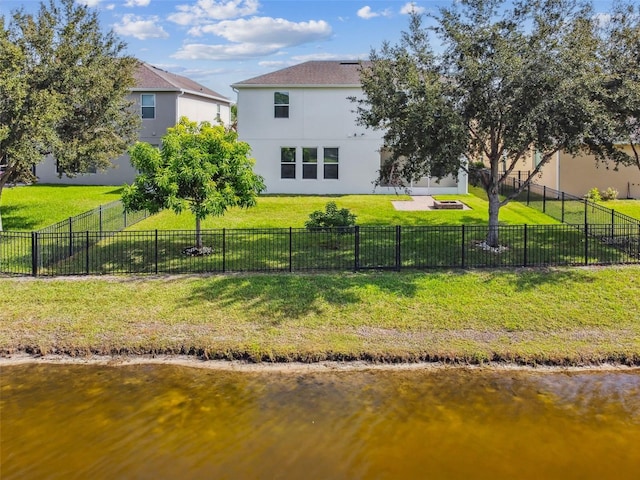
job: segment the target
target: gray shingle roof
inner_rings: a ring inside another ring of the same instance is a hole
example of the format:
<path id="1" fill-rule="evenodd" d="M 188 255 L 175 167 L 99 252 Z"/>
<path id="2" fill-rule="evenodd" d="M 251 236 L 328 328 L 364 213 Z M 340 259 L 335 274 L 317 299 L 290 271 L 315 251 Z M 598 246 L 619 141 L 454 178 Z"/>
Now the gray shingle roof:
<path id="1" fill-rule="evenodd" d="M 348 61 L 311 61 L 293 66 L 233 84 L 233 87 L 260 86 L 316 86 L 325 85 L 358 86 L 361 84 L 359 71 L 361 62 L 365 67 L 369 62 Z"/>
<path id="2" fill-rule="evenodd" d="M 151 90 L 180 91 L 184 90 L 197 95 L 203 95 L 216 98 L 230 103 L 229 99 L 222 95 L 186 77 L 171 73 L 158 68 L 144 62 L 140 62 L 134 75 L 136 80 L 136 85 L 135 90 Z"/>

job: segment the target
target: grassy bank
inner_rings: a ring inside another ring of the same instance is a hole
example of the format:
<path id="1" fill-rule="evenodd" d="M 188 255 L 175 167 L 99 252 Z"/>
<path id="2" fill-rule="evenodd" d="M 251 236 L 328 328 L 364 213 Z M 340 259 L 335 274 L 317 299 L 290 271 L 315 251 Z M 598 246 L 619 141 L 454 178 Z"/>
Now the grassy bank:
<path id="1" fill-rule="evenodd" d="M 49 185 L 43 184 L 26 186 L 6 187 L 2 193 L 0 211 L 2 215 L 3 227 L 6 231 L 37 230 L 76 215 L 80 214 L 121 198 L 122 188 L 113 186 L 89 186 Z"/>
<path id="2" fill-rule="evenodd" d="M 313 361 L 351 359 L 383 361 L 436 360 L 462 362 L 506 361 L 519 363 L 571 365 L 610 362 L 640 365 L 640 269 L 636 267 L 508 271 L 453 271 L 433 273 L 396 273 L 226 276 L 165 278 L 0 279 L 0 290 L 4 292 L 0 314 L 0 351 L 4 353 L 119 354 L 188 353 L 208 358 L 245 359 L 256 361 Z"/>

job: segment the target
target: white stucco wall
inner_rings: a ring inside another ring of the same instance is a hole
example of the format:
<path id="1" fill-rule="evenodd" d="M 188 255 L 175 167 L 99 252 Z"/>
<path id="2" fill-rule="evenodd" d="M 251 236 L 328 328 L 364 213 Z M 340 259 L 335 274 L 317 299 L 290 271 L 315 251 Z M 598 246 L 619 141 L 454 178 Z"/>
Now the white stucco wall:
<path id="1" fill-rule="evenodd" d="M 264 177 L 267 188 L 265 193 L 302 194 L 346 194 L 395 193 L 394 189 L 382 187 L 373 188 L 380 166 L 380 151 L 383 144 L 383 133 L 357 125 L 354 111 L 356 107 L 347 97 L 361 95 L 361 89 L 356 87 L 280 87 L 276 88 L 240 87 L 238 94 L 238 130 L 240 139 L 250 144 L 256 163 L 254 170 Z M 421 184 L 410 191 L 415 194 L 426 194 L 467 193 L 465 176 L 460 183 L 443 182 L 440 186 L 434 182 Z M 318 147 L 318 179 L 302 179 L 302 147 Z M 323 179 L 323 147 L 339 149 L 338 179 Z M 281 179 L 281 147 L 296 147 L 296 179 Z M 289 93 L 289 118 L 274 118 L 274 95 L 276 91 Z"/>
<path id="2" fill-rule="evenodd" d="M 101 170 L 94 174 L 81 174 L 74 177 L 70 178 L 65 175 L 59 178 L 56 169 L 56 163 L 52 156 L 47 156 L 41 163 L 36 166 L 36 174 L 38 178 L 38 183 L 47 183 L 77 185 L 110 185 L 119 186 L 132 183 L 137 172 L 131 165 L 128 155 L 124 155 L 113 161 L 113 167 L 101 172 Z"/>

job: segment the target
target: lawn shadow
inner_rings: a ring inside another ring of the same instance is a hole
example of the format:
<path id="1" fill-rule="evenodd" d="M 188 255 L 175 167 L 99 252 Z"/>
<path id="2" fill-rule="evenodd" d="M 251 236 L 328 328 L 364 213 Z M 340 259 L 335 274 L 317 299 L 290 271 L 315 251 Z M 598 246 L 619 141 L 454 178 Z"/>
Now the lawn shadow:
<path id="1" fill-rule="evenodd" d="M 8 206 L 0 206 L 0 213 L 2 216 L 2 221 L 3 229 L 7 231 L 30 230 L 34 230 L 38 224 L 34 219 L 29 217 L 20 215 L 20 211 L 26 209 L 23 207 L 12 205 Z"/>
<path id="2" fill-rule="evenodd" d="M 589 271 L 580 269 L 562 270 L 554 268 L 537 268 L 533 269 L 524 269 L 516 273 L 516 278 L 514 283 L 517 291 L 526 291 L 535 290 L 544 285 L 552 285 L 556 286 L 560 289 L 571 283 L 582 283 L 586 287 L 590 284 L 596 282 L 596 277 Z M 497 272 L 493 275 L 498 276 L 505 273 L 499 273 Z"/>
<path id="3" fill-rule="evenodd" d="M 375 290 L 383 291 L 394 295 L 411 297 L 417 293 L 416 275 L 401 275 L 390 279 L 389 275 L 369 274 L 316 274 L 244 275 L 211 278 L 202 283 L 195 285 L 190 295 L 184 301 L 188 304 L 206 301 L 222 308 L 239 306 L 258 317 L 268 318 L 273 325 L 279 325 L 287 319 L 299 319 L 310 314 L 315 315 L 322 314 L 325 303 L 334 306 L 359 304 L 376 295 Z"/>

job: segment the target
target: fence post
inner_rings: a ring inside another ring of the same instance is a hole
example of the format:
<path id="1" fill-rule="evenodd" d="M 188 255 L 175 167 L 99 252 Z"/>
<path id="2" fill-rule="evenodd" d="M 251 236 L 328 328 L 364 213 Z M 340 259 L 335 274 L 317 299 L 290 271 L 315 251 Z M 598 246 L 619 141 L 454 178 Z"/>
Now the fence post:
<path id="1" fill-rule="evenodd" d="M 528 235 L 528 231 L 527 224 L 524 224 L 524 245 L 523 262 L 523 266 L 527 268 L 528 260 L 527 256 L 528 254 L 527 245 Z"/>
<path id="2" fill-rule="evenodd" d="M 461 268 L 465 268 L 465 225 L 463 224 L 461 228 Z"/>
<path id="3" fill-rule="evenodd" d="M 527 206 L 529 206 L 530 202 L 530 197 L 531 185 L 530 182 L 527 186 Z"/>
<path id="4" fill-rule="evenodd" d="M 585 221 L 584 229 L 585 233 L 585 237 L 584 258 L 584 266 L 588 265 L 588 251 L 589 253 L 588 244 L 589 234 L 588 229 L 588 225 Z M 586 202 L 585 200 L 585 204 L 586 206 Z"/>
<path id="5" fill-rule="evenodd" d="M 37 277 L 38 273 L 38 234 L 35 230 L 31 235 L 32 239 L 31 243 L 32 257 L 32 275 Z"/>
<path id="6" fill-rule="evenodd" d="M 565 223 L 565 218 L 564 220 L 565 214 L 565 193 L 563 190 L 561 198 L 561 222 L 564 223 Z"/>
<path id="7" fill-rule="evenodd" d="M 292 227 L 289 227 L 289 272 L 292 272 Z"/>
<path id="8" fill-rule="evenodd" d="M 355 235 L 354 239 L 355 243 L 354 248 L 354 272 L 358 271 L 360 267 L 359 263 L 360 247 L 360 228 L 357 224 L 355 227 Z"/>
<path id="9" fill-rule="evenodd" d="M 222 231 L 222 272 L 225 273 L 226 271 L 226 228 L 223 228 Z"/>
<path id="10" fill-rule="evenodd" d="M 102 209 L 102 205 L 100 205 L 99 208 L 99 230 L 101 234 L 103 230 L 103 220 Z"/>
<path id="11" fill-rule="evenodd" d="M 73 256 L 73 238 L 72 221 L 72 217 L 69 217 L 69 221 L 68 219 L 69 225 L 69 257 Z"/>
<path id="12" fill-rule="evenodd" d="M 588 224 L 588 201 L 585 197 L 584 202 L 584 218 L 585 228 Z"/>
<path id="13" fill-rule="evenodd" d="M 90 244 L 89 237 L 89 232 L 87 229 L 85 239 L 86 239 L 85 246 L 85 266 L 86 264 L 85 272 L 88 276 L 90 270 L 89 263 L 89 242 Z"/>
<path id="14" fill-rule="evenodd" d="M 613 242 L 615 235 L 615 210 L 611 209 L 611 239 Z"/>
<path id="15" fill-rule="evenodd" d="M 123 214 L 124 228 L 128 227 L 127 226 L 127 214 L 126 210 L 123 210 Z"/>
<path id="16" fill-rule="evenodd" d="M 543 213 L 546 213 L 546 186 L 547 185 L 543 186 Z"/>
<path id="17" fill-rule="evenodd" d="M 396 271 L 400 271 L 401 269 L 401 226 L 397 224 L 396 229 L 396 237 L 395 260 L 395 267 Z"/>
<path id="18" fill-rule="evenodd" d="M 155 271 L 156 276 L 158 273 L 158 231 L 156 228 L 155 233 L 155 250 L 154 255 Z"/>

